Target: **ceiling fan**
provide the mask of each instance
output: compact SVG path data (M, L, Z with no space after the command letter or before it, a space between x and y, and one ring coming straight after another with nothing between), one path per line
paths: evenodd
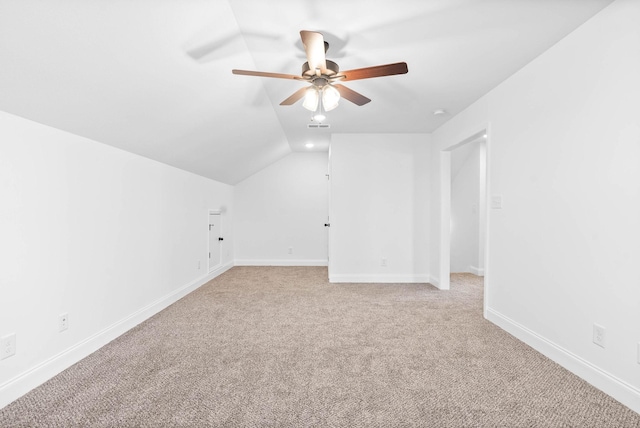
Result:
M302 66L302 74L298 75L242 70L233 69L232 74L298 80L312 84L300 89L280 103L280 105L291 105L304 98L303 107L315 112L313 119L321 123L325 118L324 113L336 108L341 97L359 106L369 103L370 99L356 92L337 82L348 81L401 74L406 74L408 70L407 64L403 62L369 67L344 71L340 71L338 64L325 58L325 54L329 47L322 34L318 32L302 30L300 34L307 57L307 61Z

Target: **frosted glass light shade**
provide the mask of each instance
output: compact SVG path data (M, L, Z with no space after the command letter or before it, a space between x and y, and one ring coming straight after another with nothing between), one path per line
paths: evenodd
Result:
M314 86L310 86L306 91L303 103L303 107L308 110L315 112L318 106L319 98L319 94L317 88Z
M325 85L322 91L322 102L324 110L328 111L332 110L337 107L340 99L340 94L338 90L334 87L329 85Z
M316 122L321 123L326 119L326 115L321 111L318 111L317 113L313 115L312 119Z

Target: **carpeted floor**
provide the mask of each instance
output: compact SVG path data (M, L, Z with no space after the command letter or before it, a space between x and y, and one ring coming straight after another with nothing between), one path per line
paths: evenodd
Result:
M640 416L570 373L482 318L482 279L469 274L453 275L449 293L425 284L328 284L326 267L235 267L0 411L0 427L172 427L176 426L282 427L640 427Z

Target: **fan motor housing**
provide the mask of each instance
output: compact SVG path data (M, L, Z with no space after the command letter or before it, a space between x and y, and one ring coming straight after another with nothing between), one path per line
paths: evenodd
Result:
M329 60L325 60L326 64L326 72L322 75L328 77L336 75L339 71L339 67L337 63ZM302 76L307 77L312 77L316 75L315 70L311 70L307 61L302 66Z

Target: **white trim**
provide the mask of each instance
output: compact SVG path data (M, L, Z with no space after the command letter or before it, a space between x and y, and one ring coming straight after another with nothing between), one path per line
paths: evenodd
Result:
M329 282L334 283L429 283L431 276L426 274L422 275L385 274L379 275L364 274L360 275L356 274L346 274L344 275L329 275Z
M440 258L439 263L440 289L446 290L450 290L450 266L451 248L450 244L451 226L451 151L446 149L440 151L440 241Z
M433 285L437 288L441 290L447 290L450 288L443 288L443 284L441 283L439 278L435 276L431 275L429 276L429 280L428 282Z
M84 358L129 330L167 307L234 266L233 263L228 263L207 274L198 278L170 293L154 301L113 324L77 343L0 385L0 408L2 408Z
M469 268L470 273L471 273L478 276L484 276L484 269L483 269L473 266L470 265Z
M487 312L487 319L522 341L544 355L615 399L636 412L640 413L640 390L589 362L568 350L539 335L528 328L488 307Z
M205 284L206 282L210 281L225 272L230 269L235 265L233 261L226 262L228 263L218 265L218 267L211 271L206 274L203 278L204 282L197 286L187 293L185 295ZM193 282L201 281L198 279Z
M490 193L490 182L489 178L490 164L490 130L491 124L487 123L484 128L463 140L449 146L440 149L439 165L440 195L439 256L439 274L442 281L435 278L439 289L446 290L450 289L450 254L451 186L451 151L466 144L484 140L485 176L485 217L484 264L485 268L489 266L489 247L490 213L488 201ZM484 282L483 312L486 317L489 300L489 289L490 285L489 276L483 270Z
M233 261L235 266L328 266L328 260L324 259L279 259L263 260L243 259Z
M491 188L490 172L491 162L490 154L491 150L491 123L487 123L486 132L487 137L484 146L485 168L485 201L484 206L485 218L484 249L484 259L483 263L484 269L484 280L483 303L483 316L487 319L487 312L490 305L490 299L489 288L491 283L490 276L490 256L489 252L490 246L490 234L491 214L488 208L488 200Z

